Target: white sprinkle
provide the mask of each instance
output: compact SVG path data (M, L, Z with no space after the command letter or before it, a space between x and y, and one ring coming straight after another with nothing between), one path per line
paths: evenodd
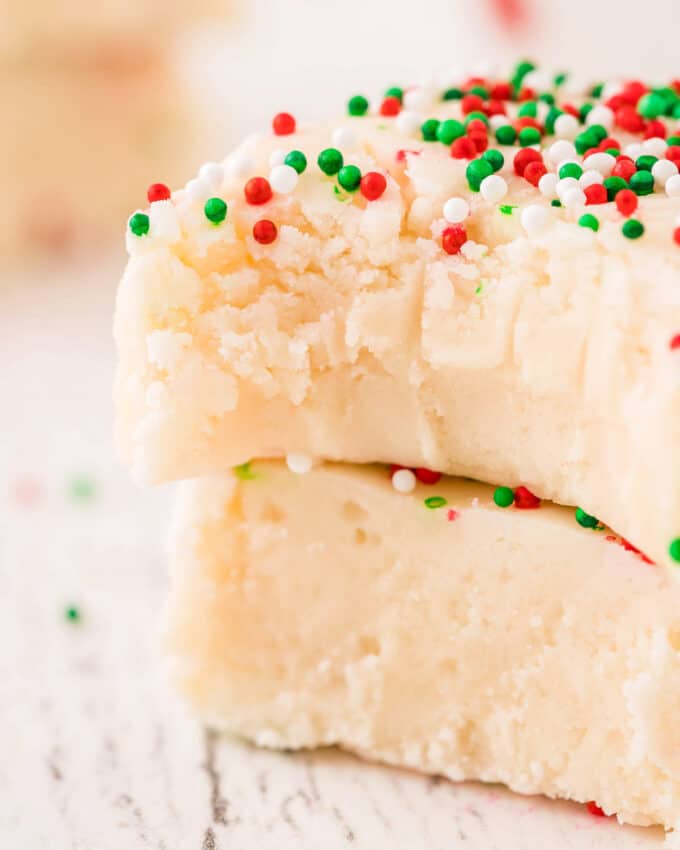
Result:
M570 114L566 113L557 117L554 125L555 135L563 139L574 139L578 134L580 130L580 124L577 118Z
M521 224L529 235L537 235L546 229L550 221L550 215L548 209L539 205L529 205L521 212Z
M286 150L281 148L277 148L270 154L269 161L270 168L275 168L276 166L283 165L285 160L286 154Z
M579 180L579 186L583 189L595 184L602 184L604 179L602 174L598 171L594 169L590 169L585 171L584 171Z
M668 145L665 139L658 137L653 137L642 142L643 153L655 156L660 158L665 156Z
M562 197L568 190L579 187L579 183L577 179L573 177L564 177L566 178L559 179L556 185L556 190L558 197L562 198Z
M668 179L678 174L678 167L674 162L664 159L659 159L652 167L651 172L654 178L655 185L663 187L665 186Z
M635 160L644 153L644 149L642 145L637 143L631 143L624 148L623 153L631 158Z
M215 191L221 189L224 178L224 170L221 164L214 162L207 162L199 168L198 177L206 183L210 188L210 190Z
M406 494L411 492L415 489L416 483L416 475L409 469L401 469L394 472L391 479L392 485L397 492Z
M178 241L181 236L181 231L177 209L171 200L155 201L149 206L150 234L155 237L170 242Z
M623 84L619 81L613 81L613 80L605 83L603 87L601 98L604 101L608 100L614 96L621 93L623 90Z
M255 165L251 158L244 153L236 153L226 167L231 178L238 179L243 178L252 174L255 170Z
M555 198L557 193L556 188L559 179L557 174L552 172L548 172L541 177L538 184L539 191L546 197L551 198Z
M598 152L592 154L585 159L583 163L584 169L592 169L596 170L605 177L610 175L616 163L616 158L610 154L603 152Z
M404 92L403 103L406 108L411 110L420 111L430 106L433 100L433 90L428 86L422 86Z
M599 124L605 127L605 129L610 130L613 126L615 117L613 112L610 108L603 104L598 104L592 108L586 117L586 124L589 125Z
M333 131L332 138L333 146L341 150L350 151L354 149L358 143L358 137L356 132L352 129L348 127L338 127Z
M492 174L482 180L480 186L480 193L485 200L492 203L498 202L507 194L508 186L504 178L497 174Z
M274 192L282 194L288 194L294 190L298 182L298 172L290 165L276 165L271 171L269 177L270 184Z
M286 463L290 471L300 475L308 473L311 469L313 465L313 458L306 453L300 452L295 452L286 454Z
M203 180L199 178L195 178L186 183L185 190L188 198L194 201L205 201L211 194L211 187Z
M680 197L680 174L671 176L666 182L665 187L666 194L670 197L677 198L675 197Z
M508 126L508 120L507 116L500 114L489 116L489 125L491 130L496 131L503 126Z
M470 210L469 205L462 197L452 197L447 200L443 208L443 214L445 219L451 223L459 223L465 220L469 214Z
M556 164L561 163L564 161L571 161L576 155L576 147L569 141L562 139L552 144L547 153L549 160Z
M424 120L422 114L411 110L403 110L396 116L395 125L399 132L409 135L416 133L420 128Z
M561 198L564 207L570 208L585 205L586 201L586 196L582 189L578 186L567 189L562 195Z
M547 103L543 101L539 101L537 105L537 120L542 123L544 123L546 119L551 107Z

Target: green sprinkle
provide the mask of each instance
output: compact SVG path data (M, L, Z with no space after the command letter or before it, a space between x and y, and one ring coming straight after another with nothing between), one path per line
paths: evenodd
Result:
M513 145L517 138L517 133L514 127L508 124L509 125L503 125L497 128L495 135L497 142L502 145L508 146Z
M96 486L94 480L86 476L76 476L69 482L69 495L72 501L83 504L87 503L93 500L96 494Z
M499 151L495 149L488 149L482 154L482 158L488 162L492 167L494 172L498 172L503 167L505 160L503 154Z
M297 173L300 174L306 170L307 166L307 159L304 153L298 150L293 150L288 153L284 159L284 163L294 168Z
M622 232L625 237L629 239L637 239L643 235L644 231L644 226L639 220L631 218L625 221L622 227Z
M555 98L553 94L549 92L544 92L539 95L538 100L543 102L549 105L549 106L554 107L555 103Z
M535 118L537 115L537 105L536 101L527 101L522 103L518 110L518 116L523 117L530 117Z
M320 153L317 159L317 164L322 172L329 176L333 176L338 173L343 166L343 157L341 152L334 148L327 148Z
M676 562L680 563L680 537L672 541L669 547L669 552L672 559Z
M526 75L536 68L536 66L533 62L524 60L517 64L511 76L511 83L516 92L520 90L524 79Z
M552 199L551 202L551 206L556 207L562 207L562 202L558 199Z
M546 133L550 135L554 134L555 123L557 119L560 115L564 114L563 110L556 107L552 107L549 111L546 117L545 121L545 125Z
M514 210L518 208L517 205L501 204L498 208L500 213L504 215L513 215Z
M432 496L425 499L424 502L425 506L429 509L435 509L440 508L446 505L447 501L444 497L440 496Z
M592 529L597 529L600 524L597 518L587 513L581 508L577 506L575 513L576 520L582 527Z
M135 213L128 221L130 231L136 236L140 237L148 233L150 225L149 216L143 213Z
M81 612L77 607L73 606L68 606L64 611L64 617L66 621L72 624L75 624L81 621L82 617Z
M608 200L610 201L614 200L618 192L623 189L628 188L628 184L625 179L617 176L609 176L602 182L607 191Z
M473 111L468 113L464 120L464 123L466 127L474 120L479 120L483 122L486 126L489 126L489 120L485 113L477 111Z
M574 144L578 153L582 155L591 148L597 147L599 141L596 135L591 133L591 127L587 130L578 134L574 140Z
M634 173L629 180L630 187L637 195L642 196L651 194L654 190L654 179L652 175L649 171L642 170Z
M604 85L603 83L598 83L592 87L590 93L590 97L597 99L601 97L603 91Z
M584 214L578 219L578 223L581 227L588 228L596 232L598 231L600 226L598 219L594 215L590 214Z
M522 147L526 147L532 145L540 143L541 138L541 134L539 130L533 127L523 127L519 133L519 142Z
M484 87L480 85L470 87L468 94L476 95L480 97L484 100L487 100L490 96L489 91Z
M392 97L397 99L402 102L404 93L402 88L398 87L390 87L385 91L384 96L385 98Z
M251 466L251 462L247 462L240 465L233 467L233 471L237 478L243 481L256 479L257 475Z
M680 135L672 135L674 136L669 136L666 141L669 146L676 146L680 145Z
M581 177L583 173L583 169L579 164L572 162L563 165L559 170L558 176L561 179L572 177L577 179Z
M436 136L438 140L444 144L449 145L456 139L465 135L465 128L462 122L454 119L447 119L439 124L436 131Z
M428 119L422 124L421 129L422 136L425 141L437 141L437 135L440 124L439 120L435 119Z
M351 97L347 106L349 115L354 116L364 116L368 110L369 104L368 100L362 95L356 95Z
M204 211L206 218L216 225L222 223L226 217L227 213L227 205L223 199L216 197L214 197L207 200L204 206Z
M453 87L448 89L444 92L442 96L442 100L447 101L454 100L458 100L462 99L464 92L459 88Z
M651 92L640 98L637 107L639 114L648 119L653 119L657 118L665 113L667 106L667 101L662 95L656 92Z
M553 82L554 86L559 87L563 85L566 81L569 75L565 72L562 72L555 75Z
M594 105L591 103L584 103L579 110L579 117L582 122L585 122L587 116L593 108Z
M642 155L637 158L635 162L636 169L639 171L651 171L653 166L658 160L658 158L652 155Z
M362 175L360 169L354 165L345 165L338 173L338 182L343 189L350 192L356 191L359 187Z
M597 141L598 144L608 136L608 131L603 125L599 124L593 124L589 126L588 131Z
M468 183L470 189L475 192L479 191L482 180L491 175L494 171L493 166L485 159L479 158L471 161L466 168L466 176Z
M512 505L515 499L514 493L512 489L504 486L501 486L496 488L493 495L493 499L496 505L502 508L506 508Z

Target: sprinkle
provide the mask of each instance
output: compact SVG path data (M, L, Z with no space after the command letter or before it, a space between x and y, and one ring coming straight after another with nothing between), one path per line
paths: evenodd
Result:
M495 203L505 196L508 190L508 186L504 178L497 174L493 174L484 178L480 185L480 193L485 200L491 203Z
M199 178L194 178L187 183L185 187L185 193L190 200L202 202L211 194L211 187L207 182Z
M262 219L255 222L253 229L253 238L260 244L267 245L275 241L278 233L276 225L270 219Z
M562 196L561 200L564 207L569 208L586 205L587 197L584 192L579 186L569 188Z
M69 494L72 501L82 504L88 503L92 501L96 494L96 485L93 479L86 476L77 476L69 482Z
M387 117L393 117L399 114L401 110L401 101L398 97L388 96L382 102L379 110L381 115Z
M514 501L516 508L523 510L539 509L541 505L541 500L527 488L523 486L518 486L514 492Z
M414 111L406 109L403 109L395 119L395 125L397 129L400 132L411 135L415 134L420 128L423 122L423 117L418 113Z
M540 179L538 185L539 190L544 197L553 198L556 194L556 189L558 181L558 176L554 173L550 172L543 175Z
M487 177L493 174L493 168L489 162L481 158L471 160L466 169L466 176L469 188L475 192L480 191L482 181Z
M333 176L339 172L343 165L343 156L341 152L335 148L327 148L320 153L317 159L317 164L322 172L329 176Z
M230 162L227 164L227 169L231 177L235 179L240 179L245 177L255 169L255 165L249 156L242 152L234 155Z
M644 233L644 225L637 219L630 218L622 225L622 232L625 237L632 240L640 238Z
M651 172L656 186L665 187L667 181L673 176L678 174L678 167L673 161L666 159L659 159L652 167Z
M521 218L521 224L529 235L538 235L546 229L550 221L550 214L545 207L537 205L529 205L522 211Z
M651 173L645 170L640 170L631 176L629 183L630 188L638 195L641 196L647 195L652 193L654 189L654 179Z
M254 480L258 476L252 469L250 460L237 466L233 467L233 471L236 477L240 480Z
M671 543L669 547L669 552L670 556L675 562L680 563L680 537L674 539Z
M293 134L296 130L296 122L294 117L290 113L282 112L274 116L272 123L272 127L274 134L280 136Z
M40 500L43 495L42 487L37 480L30 478L21 478L15 482L12 489L14 501L19 505L25 508L34 507Z
M595 232L599 231L599 221L594 215L590 214L584 214L578 219L578 223L581 227L588 228Z
M284 160L284 164L294 168L297 173L300 174L306 170L307 166L307 159L304 153L298 150L291 150L286 156Z
M441 237L443 250L450 255L454 255L459 253L462 246L467 240L467 233L465 229L462 225L458 224L446 228L442 233Z
M680 174L671 177L666 181L665 188L666 194L670 197L680 197Z
M676 350L680 350L680 333L673 335L670 341L669 346L670 350L674 351ZM680 230L680 228L677 229Z
M568 114L562 114L555 121L554 127L555 135L559 138L573 140L579 132L580 126L578 119L572 115Z
M593 801L586 802L587 811L592 815L598 817L606 817L606 815L602 808Z
M354 95L348 102L347 107L349 115L354 116L364 116L368 110L369 104L367 99L362 95Z
M583 168L578 163L572 162L567 162L560 167L558 173L560 180L567 178L573 178L577 179L581 177L583 173Z
M462 122L453 119L449 119L441 122L437 128L436 133L437 139L445 145L450 145L456 139L465 135L466 129Z
M354 129L347 127L338 127L333 132L332 137L332 141L335 148L350 151L354 149L358 143L358 136Z
M508 146L513 145L517 137L517 132L510 124L504 124L496 129L495 134L496 141L500 144Z
M515 497L513 490L509 487L501 486L495 489L493 496L493 500L496 505L502 508L506 508L513 504Z
M80 622L82 618L81 610L77 607L72 605L67 607L64 611L64 617L67 622L72 624L76 624Z
M426 468L415 468L415 475L417 480L426 485L432 485L438 483L442 476L440 472L433 471Z
M338 173L338 182L342 188L349 192L353 192L358 189L361 181L361 171L356 165L345 165Z
M207 200L204 206L204 214L208 220L217 225L223 222L227 214L227 205L223 199L216 197L214 197Z
M286 454L286 463L290 471L300 475L308 473L311 469L313 465L313 459L309 454L301 452L295 452Z
M224 180L224 170L221 164L214 162L207 162L200 167L198 174L199 179L209 186L212 191L216 191L221 188Z
M269 164L271 168L284 164L286 155L285 149L277 148L270 154L269 159Z
M541 161L532 161L525 167L523 175L524 179L532 185L538 187L541 180L547 173L547 166Z
M360 189L363 196L370 201L374 201L381 197L387 187L387 182L385 176L379 172L372 171L365 174L362 178L360 184Z
M518 208L517 205L501 204L498 208L500 213L504 215L513 215L514 210Z
M461 197L451 197L445 202L443 209L443 215L446 220L451 223L456 224L460 223L466 219L470 211L469 203Z
M424 499L424 505L429 509L437 509L443 507L447 504L447 500L441 496L432 496Z
M298 172L292 165L282 164L272 168L269 177L269 182L273 191L280 194L289 194L296 188L298 181Z
M135 213L129 220L128 224L131 232L136 236L140 237L147 234L149 230L149 216L143 213Z
M437 135L440 124L439 120L435 119L427 119L420 127L423 140L428 141L437 141Z
M412 492L416 486L416 475L409 469L398 469L393 472L391 479L392 485L397 492L406 494Z
M674 229L673 234L673 238L674 242L678 245L680 245L680 226L678 226Z
M450 151L453 158L460 159L473 159L477 152L477 150L472 140L466 136L457 139L452 143Z
M587 513L581 508L577 506L575 513L576 520L582 527L592 529L598 529L600 526L599 520L595 517Z
M245 183L244 193L247 203L253 205L261 205L266 203L272 199L272 190L268 180L262 177L253 177Z
M635 193L629 189L623 189L617 193L615 201L618 211L624 216L628 217L634 213L638 206L638 199Z
M168 186L162 183L152 183L147 190L147 198L150 204L157 201L168 200L171 198L171 192Z
M454 509L449 509L447 513L447 520L451 522L452 522L459 518L460 515L458 511Z

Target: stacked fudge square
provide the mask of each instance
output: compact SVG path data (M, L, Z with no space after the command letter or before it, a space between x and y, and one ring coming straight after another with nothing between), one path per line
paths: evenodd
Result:
M630 77L582 89L522 62L509 76L389 90L374 102L355 94L338 122L305 124L284 112L221 163L207 163L184 189L151 186L148 205L128 219L129 260L118 297L115 331L120 357L116 386L119 444L137 479L149 483L186 478L180 489L172 539L174 585L169 616L170 650L178 659L180 686L209 723L267 746L289 748L340 745L365 756L450 777L503 783L520 792L573 799L632 824L660 824L670 831L680 819L680 281L680 84L651 85Z

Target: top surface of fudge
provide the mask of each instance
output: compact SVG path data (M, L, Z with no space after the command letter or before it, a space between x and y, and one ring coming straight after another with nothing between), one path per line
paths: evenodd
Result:
M371 104L360 95L349 100L345 117L333 123L305 124L284 113L220 164L206 164L187 186L173 194L161 184L149 188L150 207L131 216L126 239L131 258L119 292L116 333L121 360L117 382L120 444L141 478L152 480L196 476L259 456L275 457L298 451L331 459L422 466L511 486L527 485L542 497L586 508L658 560L671 564L680 558L680 263L680 192L677 84L654 87L629 79L583 88L522 63L509 77L476 78L390 91Z

